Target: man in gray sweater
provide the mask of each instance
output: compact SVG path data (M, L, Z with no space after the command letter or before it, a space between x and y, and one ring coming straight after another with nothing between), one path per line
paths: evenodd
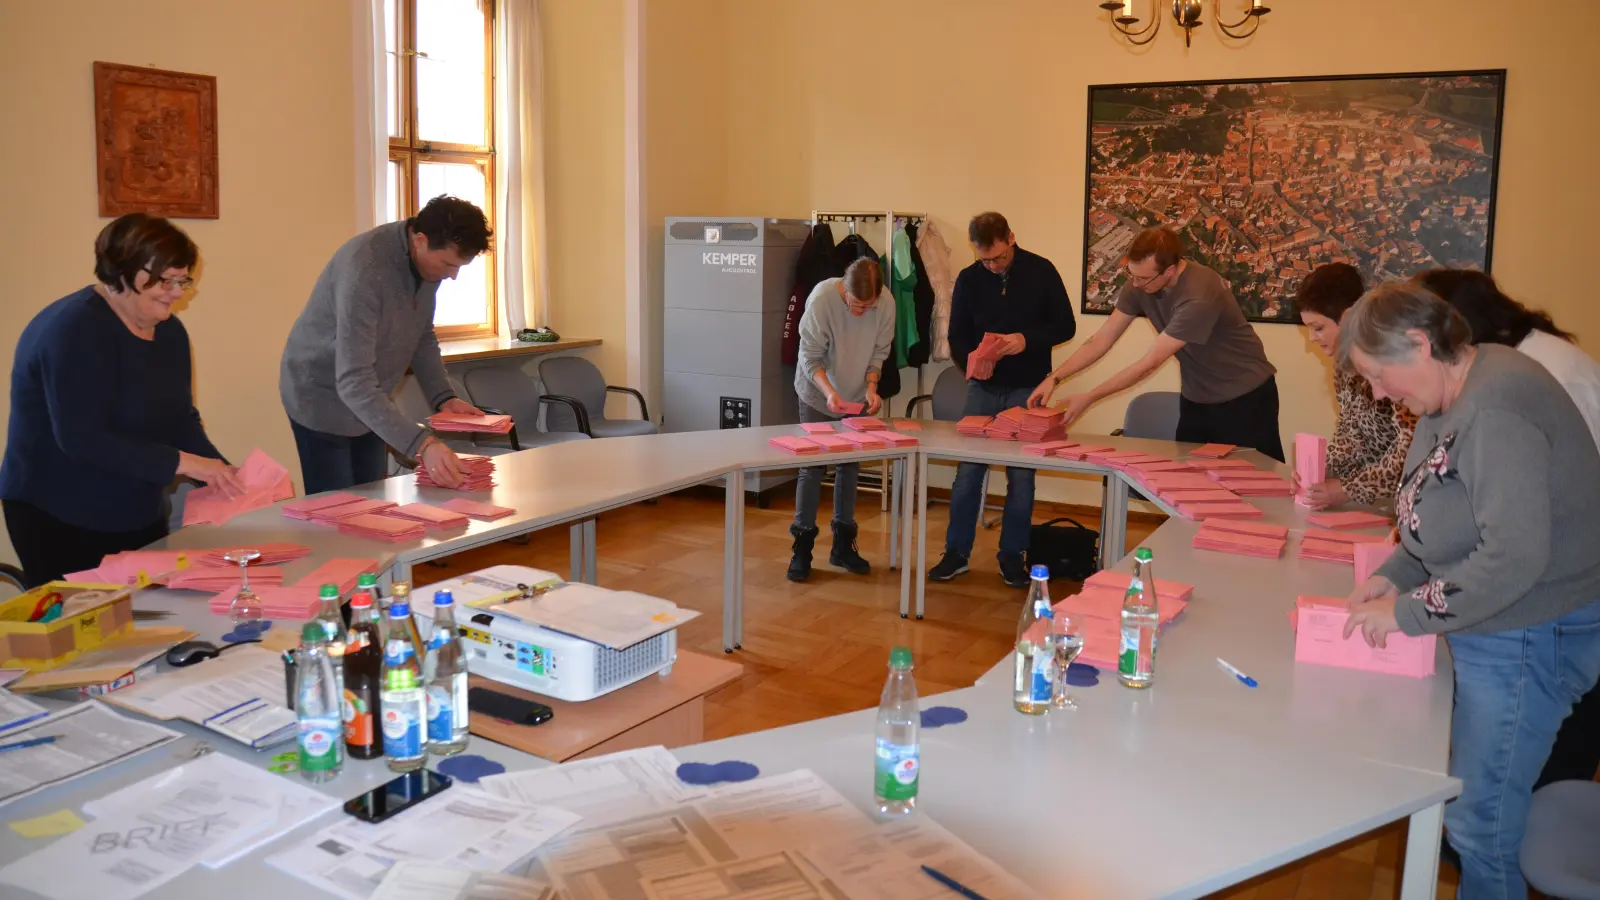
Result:
M483 212L467 201L444 195L431 199L415 218L379 226L346 242L323 270L289 336L280 368L280 393L294 433L307 495L383 479L388 446L424 467L435 482L451 488L459 483L464 471L455 453L420 423L402 413L389 397L410 368L434 409L473 415L480 411L455 395L444 368L433 326L436 293L441 280L450 279L487 248L491 233Z

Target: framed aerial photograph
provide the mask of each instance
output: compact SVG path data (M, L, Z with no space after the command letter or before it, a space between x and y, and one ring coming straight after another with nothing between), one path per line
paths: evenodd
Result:
M96 128L99 214L107 217L140 211L165 217L219 218L216 77L96 61L94 65L94 99Z
M1089 86L1082 312L1109 314L1126 277L1122 259L1138 230L1155 226L1171 227L1182 235L1189 257L1220 272L1252 322L1298 323L1291 301L1305 276L1321 263L1341 261L1356 265L1371 284L1438 267L1490 268L1505 70Z

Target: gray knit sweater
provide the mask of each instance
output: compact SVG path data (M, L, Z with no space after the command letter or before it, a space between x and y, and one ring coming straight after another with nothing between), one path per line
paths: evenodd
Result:
M828 278L817 284L809 296L799 328L800 342L794 384L800 401L829 416L826 397L813 380L817 371L825 371L836 392L847 402L864 402L868 373L880 373L891 348L895 330L895 304L886 287L881 290L877 302L861 316L853 315L839 292L841 278Z
M455 396L445 371L433 325L437 282L422 281L410 261L406 222L386 224L350 239L336 252L315 283L308 302L290 332L280 368L280 393L288 416L300 425L317 431L352 437L375 432L390 446L412 458L428 432L424 425L403 414L389 397L410 368L434 409Z
M1537 362L1508 347L1481 344L1461 392L1448 410L1419 419L1395 506L1402 546L1376 572L1390 579L1401 592L1395 611L1402 632L1409 634L1456 632L1486 634L1530 627L1559 618L1600 599L1600 454L1579 412L1561 385Z

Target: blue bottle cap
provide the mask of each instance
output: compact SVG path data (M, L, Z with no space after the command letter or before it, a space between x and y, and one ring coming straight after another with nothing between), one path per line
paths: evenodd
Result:
M390 613L392 618L396 618L405 617L410 615L409 603L405 600L395 599L390 606Z
M453 606L453 594L448 590L441 590L434 593L433 604L435 607L446 606Z
M1043 565L1034 565L1031 569L1031 577L1036 580L1049 580L1049 571L1047 567Z

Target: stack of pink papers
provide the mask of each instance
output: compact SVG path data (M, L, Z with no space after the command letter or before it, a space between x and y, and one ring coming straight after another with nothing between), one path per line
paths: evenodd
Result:
M1196 471L1187 462L1162 460L1164 461L1135 463L1128 466L1126 470L1139 477L1143 477L1157 473L1172 472L1192 472Z
M309 588L314 595L321 585L331 583L339 588L341 595L346 594L354 589L360 575L371 573L375 574L378 570L378 560L363 558L335 558L329 560L297 581L294 586Z
M1025 455L1046 456L1059 455L1059 451L1065 450L1079 446L1075 441L1053 441L1049 442L1026 444L1021 449Z
M1141 483L1157 492L1176 489L1199 490L1216 489L1216 484L1203 475L1183 472L1159 472L1143 477Z
M1277 540L1287 542L1288 528L1285 526L1246 521L1235 519L1215 519L1205 523L1205 529L1213 531L1220 531L1271 538Z
M334 507L363 500L360 496L343 492L335 492L316 495L293 503L285 504L282 508L283 516L309 521L314 513Z
M1215 443L1209 443L1196 448L1190 452L1191 456L1206 458L1223 458L1236 449L1235 445Z
M1085 587L1100 587L1112 589L1124 593L1132 581L1132 573L1109 570L1101 570L1084 581ZM1159 601L1163 603L1170 598L1186 602L1190 600L1194 589L1193 585L1156 578L1155 585Z
M1242 501L1204 501L1182 504L1178 507L1180 515L1187 518L1204 522L1219 518L1255 518L1263 515L1260 509Z
M357 497L350 502L324 507L311 511L307 518L311 521L327 525L336 525L338 521L352 516L368 514L391 508L398 505L391 501Z
M1305 532L1305 537L1311 539L1352 544L1374 543L1381 544L1387 543L1387 536L1346 531L1328 530L1313 528L1308 528Z
M175 590L191 590L213 592L221 591L239 584L241 580L240 568L235 565L218 566L202 565L194 566L174 573L167 579L166 586ZM258 585L282 585L284 573L280 567L251 565L249 569L249 581L253 589Z
M829 434L834 432L834 427L832 423L824 422L811 422L809 423L801 423L800 427L809 434Z
M1158 464L1169 461L1160 457L1129 451L1133 455L1118 455L1104 460L1105 464L1122 471L1131 471L1139 465L1147 465Z
M1235 479L1225 477L1217 481L1219 486L1242 496L1290 496L1293 491L1292 483L1282 477Z
M900 419L893 422L893 429L900 431L918 431L922 430L922 426L918 421L910 419Z
M184 526L200 523L221 524L241 514L266 507L276 502L293 498L294 490L287 471L258 448L253 450L239 467L238 475L246 490L237 496L227 496L219 485L206 485L189 492L184 499Z
M1286 540L1243 534L1203 526L1195 535L1192 544L1196 549L1201 549L1275 559L1280 556L1286 544Z
M1239 497L1230 491L1219 489L1199 490L1172 490L1159 492L1158 496L1162 500L1173 505L1181 505L1187 503L1216 502L1239 502Z
M422 537L427 529L424 524L413 519L381 514L364 514L341 519L337 525L339 532L365 537L393 542L400 542Z
M511 508L502 507L461 498L457 498L448 501L442 505L444 509L467 515L474 518L486 520L493 520L514 514L515 510Z
M848 452L856 450L857 446L851 441L837 434L815 434L806 439L812 443L818 445L826 452Z
M984 429L984 436L992 439L1009 440L1015 440L1019 438L1026 411L1023 407L1013 407L997 415Z
M986 332L977 348L969 352L966 370L967 379L987 380L992 376L995 363L1004 357L1005 342L1000 335Z
M858 432L886 430L888 425L876 417L849 417L842 420L841 424L849 430Z
M1362 543L1354 545L1355 584L1360 585L1367 581L1395 550L1397 545L1386 542L1380 543Z
M1047 442L1063 439L1066 435L1063 410L1050 408L1024 409L1020 423L1018 439L1028 442Z
M919 440L914 436L886 430L874 433L874 437L878 438L894 446L899 447L918 446Z
M1409 636L1397 631L1387 635L1383 649L1370 647L1357 630L1347 640L1342 632L1349 617L1349 608L1345 599L1302 596L1297 598L1295 611L1291 618L1296 627L1295 658L1297 662L1346 668L1411 677L1427 677L1434 674L1437 646L1437 635Z
M1204 476L1216 482L1228 481L1234 482L1254 481L1279 482L1285 479L1273 472L1251 468L1247 469L1203 469Z
M889 446L887 441L877 436L877 432L845 432L836 436L853 444L857 450L873 450L884 449Z
M164 583L169 575L180 568L180 557L188 559L183 551L136 550L110 554L103 557L99 565L92 569L64 574L64 580L71 582L128 585L137 583L141 571L151 583Z
M401 517L420 522L431 529L447 529L465 526L470 521L466 515L424 503L409 503L385 511L385 515Z
M227 561L226 555L237 550L250 549L262 554L250 565L255 566L275 565L300 559L310 554L310 548L299 544L279 542L269 542L264 544L194 551L189 552L189 559L196 564L219 565L235 565Z
M512 430L514 424L511 416L499 414L472 415L442 412L438 412L428 417L428 423L435 431L455 432L506 434Z
M1354 545L1345 542L1325 541L1303 536L1297 555L1301 558L1337 563L1354 564Z
M1326 476L1327 439L1321 436L1305 433L1298 433L1295 440L1294 453L1295 471L1303 491L1296 501L1301 505L1309 505L1305 491L1311 487L1322 483Z
M1307 516L1307 521L1320 527L1334 529L1357 529L1381 527L1388 527L1392 524L1389 519L1383 516L1365 512L1354 511L1352 512L1319 513Z
M808 455L821 454L823 450L822 446L808 439L790 436L781 436L769 439L769 445L796 455Z
M1250 461L1243 459L1221 459L1191 458L1185 461L1193 468L1200 470L1255 470L1254 466Z
M1308 528L1302 537L1299 555L1304 558L1319 559L1324 561L1354 564L1357 559L1357 549L1363 546L1372 545L1380 548L1379 562L1392 551L1392 546L1387 544L1387 536ZM1356 582L1366 580L1362 578Z
M838 405L842 413L849 415L858 415L865 411L865 403L861 402L857 402L841 401Z
M1061 449L1051 455L1082 461L1087 459L1092 454L1097 454L1111 451L1115 448L1093 445L1080 445Z
M462 482L454 489L465 491L480 491L492 489L495 485L493 478L495 464L492 458L487 456L462 454L458 458L465 472ZM426 468L420 465L417 470L417 486L426 486L443 487L432 480Z
M1053 607L1056 613L1068 616L1078 625L1083 644L1078 660L1087 664L1115 668L1120 647L1120 616L1126 585L1115 587L1086 585L1082 592L1059 601ZM1164 629L1182 614L1188 601L1178 594L1169 595L1161 591L1162 582L1157 580L1157 603L1160 627Z
M302 620L311 618L319 611L319 586L302 582L292 586L270 585L258 586L252 577L251 590L259 599L262 605L264 618ZM237 583L211 597L208 603L210 611L215 614L226 615L231 614L231 604L240 587Z
M968 416L961 419L957 424L957 430L960 434L977 437L983 436L986 429L993 417L983 416Z

